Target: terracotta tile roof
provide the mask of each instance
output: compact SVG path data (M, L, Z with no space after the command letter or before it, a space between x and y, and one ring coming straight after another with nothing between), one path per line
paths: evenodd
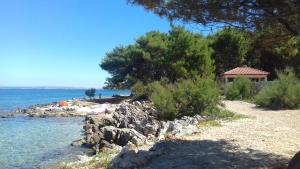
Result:
M268 72L256 69L249 67L238 67L236 68L235 68L224 73L224 75L267 75L270 73Z

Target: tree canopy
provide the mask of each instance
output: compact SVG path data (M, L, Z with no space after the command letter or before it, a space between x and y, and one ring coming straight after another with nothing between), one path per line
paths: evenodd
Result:
M199 23L207 26L214 27L222 25L233 26L251 30L262 30L268 28L272 28L276 30L276 34L299 36L300 34L300 0L126 0L130 3L144 6L147 9L152 11L161 16L166 16L171 20L175 20L177 19L185 21Z
M237 29L231 28L226 28L209 37L211 40L211 46L214 50L213 55L214 60L215 58L216 70L217 74L219 74L223 73L228 70L232 69L239 66L245 65L249 65L248 54L252 47L253 40L247 32L244 32Z
M85 95L89 97L90 98L94 97L96 92L96 89L94 88L89 88L91 89L87 89L85 92Z
M138 38L134 44L116 48L111 52L107 53L105 58L100 65L102 69L106 70L111 74L111 78L107 78L107 87L112 88L129 88L138 81L145 83L161 80L163 78L167 78L172 84L179 79L191 78L195 76L213 76L214 66L211 56L211 52L212 52L207 39L198 34L187 31L182 27L172 26L172 29L167 33L162 33L155 31L149 32Z

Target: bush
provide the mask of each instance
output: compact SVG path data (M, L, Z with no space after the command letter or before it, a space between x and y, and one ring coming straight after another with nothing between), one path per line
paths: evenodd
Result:
M240 76L236 78L235 78L233 82L226 87L225 92L226 98L230 100L238 100L247 99L251 97L252 91L252 83L250 79L244 77L240 77Z
M174 100L176 101L178 110L179 112L179 117L186 116L192 116L196 114L200 114L204 112L205 111L210 111L208 112L214 111L215 108L219 105L220 101L220 90L217 85L213 80L209 79L206 79L198 78L195 80L183 80L176 84L176 89L174 92Z
M178 112L176 108L176 103L174 99L174 93L173 93L175 89L172 88L175 86L171 85L164 85L160 82L155 82L151 84L150 85L153 92L151 94L150 99L154 104L157 109L158 109L159 113L158 118L161 119L167 120L171 120L175 119L178 115Z
M209 79L196 78L195 80L183 80L179 81L175 84L168 84L160 82L155 82L149 85L152 92L150 98L150 99L154 104L159 111L159 119L170 120L184 116L191 116L205 112L211 112L215 111L220 103L220 91L217 85L213 80Z
M134 99L149 99L151 95L154 91L153 87L154 88L158 86L158 84L165 86L169 83L167 79L166 78L162 78L159 82L157 81L151 82L153 83L144 84L143 82L139 81L135 83L131 89L133 96L134 94ZM159 90L158 88L157 90Z
M92 89L88 89L85 91L85 95L89 97L90 98L95 96L96 90L95 88L90 88Z
M139 81L135 83L131 89L132 93L133 94L135 99L147 99L149 95L148 87L140 81Z
M278 72L278 79L273 81L274 82L270 85L265 87L256 95L255 99L255 103L260 106L275 109L284 109L282 108L295 109L300 108L300 83L295 74L291 69L287 69L281 72Z

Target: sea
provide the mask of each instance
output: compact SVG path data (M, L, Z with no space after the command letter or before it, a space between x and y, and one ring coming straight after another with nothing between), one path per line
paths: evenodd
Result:
M70 162L78 159L78 155L84 155L86 151L82 148L70 146L70 143L83 137L83 118L75 117L67 117L35 118L20 116L5 118L0 118L0 169L23 169L48 168L62 162ZM0 88L0 113L9 112L18 108L26 108L32 105L39 104L43 104L76 98L85 98L84 89L59 89L13 88ZM110 90L97 90L96 96L107 97L118 94L130 94L129 90L114 91Z

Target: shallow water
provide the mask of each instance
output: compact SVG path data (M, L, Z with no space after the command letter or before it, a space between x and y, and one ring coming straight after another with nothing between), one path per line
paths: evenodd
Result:
M38 168L56 163L61 160L75 160L76 155L83 154L79 148L70 147L70 143L73 141L82 138L81 134L83 122L83 118L37 118L18 117L14 118L0 119L0 169L21 169Z
M13 118L8 118L0 119L0 169L21 169L42 168L46 166L52 165L60 161L72 161L76 159L76 155L82 155L83 153L82 149L71 147L70 143L75 140L82 138L81 134L83 125L83 118L40 118L18 117ZM85 90L81 89L17 89L19 88L8 89L0 88L0 115L6 111L11 111L16 108L25 108L32 105L38 104L42 104L75 98L83 98ZM111 96L114 94L130 94L128 90L119 91L103 90L98 90L96 97L100 92L104 98L104 96Z

